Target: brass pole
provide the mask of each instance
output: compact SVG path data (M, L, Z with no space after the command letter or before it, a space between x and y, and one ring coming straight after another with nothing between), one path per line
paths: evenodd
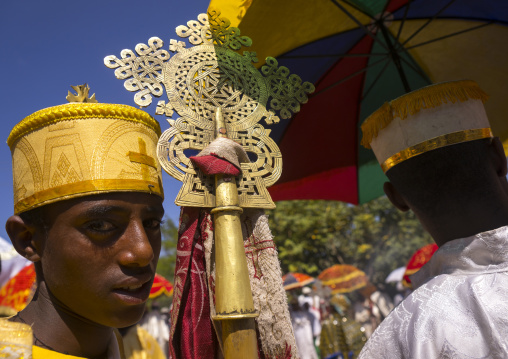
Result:
M224 359L254 359L258 357L257 342L254 318L258 315L255 311L253 301L241 227L240 216L243 211L239 204L236 182L234 176L224 175L215 175L215 186L216 206L211 212L214 218L215 248L215 258L216 268L215 287L216 315L213 319L222 321L222 338L224 355ZM215 115L217 137L228 137L220 106Z

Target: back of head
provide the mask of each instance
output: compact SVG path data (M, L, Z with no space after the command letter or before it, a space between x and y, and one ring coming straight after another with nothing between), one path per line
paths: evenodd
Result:
M505 213L508 209L508 200L506 188L506 159L499 139L493 137L483 104L488 97L474 81L457 81L428 86L400 97L384 105L370 116L362 126L364 135L362 144L368 148L372 148L384 172L391 181L385 185L385 191L392 202L401 210L412 209L425 227L439 244L464 235L476 234L477 230L497 228L495 223L505 223L501 220L490 221L488 216L502 208ZM446 232L446 226L449 233L440 238L439 232Z
M489 157L491 139L483 139L445 147L430 151L405 161L390 169L386 174L390 181L409 206L416 212L431 217L447 216L447 214L459 212L468 208L473 204L481 203L489 200L494 196L498 196L502 191L496 171Z

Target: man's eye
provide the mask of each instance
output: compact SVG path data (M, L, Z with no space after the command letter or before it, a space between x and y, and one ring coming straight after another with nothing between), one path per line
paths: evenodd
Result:
M157 219L152 219L148 220L145 220L144 223L145 228L156 229L160 228L162 221Z
M94 221L87 223L86 228L93 231L100 232L107 232L115 229L116 227L110 222L103 220L96 220L98 221Z

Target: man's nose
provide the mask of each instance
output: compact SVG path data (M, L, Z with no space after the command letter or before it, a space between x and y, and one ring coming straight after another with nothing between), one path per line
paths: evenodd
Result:
M154 257L154 251L141 220L132 220L126 230L123 234L120 240L122 247L120 255L120 263L125 266L136 267L144 267L150 264Z

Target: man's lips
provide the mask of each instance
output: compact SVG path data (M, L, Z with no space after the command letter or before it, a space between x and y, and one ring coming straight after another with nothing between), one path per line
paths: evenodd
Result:
M137 304L145 302L148 298L150 292L153 276L151 275L148 277L144 276L144 278L130 278L121 282L114 287L112 291L123 301L132 304Z

